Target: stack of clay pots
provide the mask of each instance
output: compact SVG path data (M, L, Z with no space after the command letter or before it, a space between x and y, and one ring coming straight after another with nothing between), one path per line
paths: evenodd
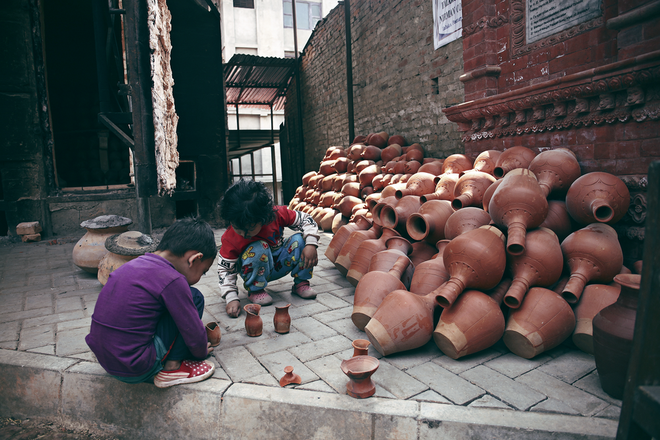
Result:
M563 147L538 153L523 146L483 152L473 160L459 153L443 159L429 158L419 144L406 145L405 138L374 132L368 136L358 136L349 148L329 147L318 171L306 174L289 207L311 213L323 229L335 233L325 254L355 286L353 323L366 332L372 344L383 356L416 348L433 339L441 350L454 359L488 348L501 339L512 352L529 359L560 344L570 336L579 348L593 354L592 320L604 308L616 302L620 288L613 277L630 271L623 266L623 253L613 226L626 214L631 199L622 179L605 172L582 173L574 152Z

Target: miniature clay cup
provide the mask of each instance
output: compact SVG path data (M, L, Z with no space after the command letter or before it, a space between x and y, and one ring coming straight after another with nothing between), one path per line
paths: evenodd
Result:
M219 345L221 338L221 332L220 328L216 322L208 322L205 327L207 335L208 342L210 342L212 347Z
M248 304L243 307L246 313L245 326L248 336L252 337L256 337L262 334L263 327L263 323L262 319L259 315L261 305L257 304Z
M286 366L284 369L285 375L280 379L279 383L281 387L285 387L286 385L293 384L301 384L301 377L293 372L294 368L291 366Z
M375 392L375 385L370 378L379 367L379 362L376 358L366 355L359 355L342 361L341 366L342 370L350 379L346 386L348 395L355 398L366 398L372 396Z

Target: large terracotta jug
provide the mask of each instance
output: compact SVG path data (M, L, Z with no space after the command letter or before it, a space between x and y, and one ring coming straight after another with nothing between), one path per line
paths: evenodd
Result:
M437 241L445 238L445 225L450 216L454 213L450 202L446 200L431 200L422 204L418 212L411 214L406 221L406 229L408 234L412 239L420 241L424 240L434 245Z
M384 164L388 163L390 161L396 157L401 156L402 152L401 145L397 144L392 144L384 148L381 152L381 159Z
M372 145L368 145L362 150L361 155L360 155L362 159L372 160L377 161L381 160L381 151L382 151L379 147Z
M494 173L494 169L500 156L502 152L497 150L487 150L480 153L476 158L473 164L473 170L484 172L493 175Z
M351 264L353 257L359 246L364 240L378 238L381 233L381 226L374 223L368 230L357 230L351 233L345 244L341 249L334 263L336 267L343 276L346 276Z
M488 348L495 344L504 335L505 319L498 303L486 294L476 290L468 290L463 292L453 305L443 310L438 323L433 333L433 339L443 353L453 359L459 358Z
M381 170L379 166L374 164L365 168L358 173L359 181L361 187L363 188L370 185L372 181L375 176L381 174Z
M560 243L569 235L574 231L573 221L571 219L566 208L566 205L564 201L554 200L548 200L548 213L545 220L541 223L540 227L544 227L553 231L557 236L560 242Z
M601 310L617 301L622 287L616 283L606 284L590 284L585 287L581 296L580 300L574 308L574 312L576 316L576 327L573 333L572 339L575 345L583 351L590 354L594 355L593 340L593 319Z
M361 277L368 272L371 259L376 253L387 249L386 243L389 238L401 235L393 229L382 227L381 235L377 238L364 240L357 249L353 257L348 271L345 278L354 286L356 286Z
M106 240L113 235L122 233L127 231L130 224L132 224L132 220L128 218L115 215L103 215L89 220L84 221L79 225L87 230L85 234L76 244L72 252L72 260L74 264L89 273L97 274L99 263L108 252L105 246Z
M432 200L445 200L452 201L454 198L454 189L459 177L459 173L450 173L446 174L441 174L440 176L436 176L436 183L435 192L421 196L422 203Z
M407 291L409 288L415 268L415 263L413 259L414 250L416 246L404 238L399 236L395 236L388 239L385 244L387 249L376 253L371 259L367 272L375 271L386 272L392 269L400 256L405 256L409 258L410 263L402 273L400 278L404 285Z
M512 310L508 318L503 340L507 347L515 354L526 359L530 359L541 353L557 346L570 336L575 326L575 315L569 304L560 296L551 290L540 287L533 287L527 294L520 308Z
M332 206L335 209L339 211L346 217L350 217L352 209L357 205L363 203L361 199L358 197L347 195L342 198L340 202Z
M450 240L439 240L436 245L438 252L434 257L422 263L416 265L410 286L410 291L416 294L425 295L433 291L449 280L450 276L445 267L443 257L444 249Z
M432 337L434 326L434 313L437 307L435 299L435 294L431 293L425 296L415 294L405 290L395 290L386 296L364 329L371 343L378 352L385 356L399 352L418 348L426 344Z
M443 160L441 159L436 159L430 160L430 158L425 158L423 164L418 170L418 172L427 172L432 174L438 176L442 174Z
M427 242L423 241L417 242L412 242L412 251L410 256L412 263L416 266L434 257L438 252L436 247Z
M392 267L388 272L372 271L365 274L358 283L355 289L353 311L351 317L352 321L358 329L363 330L387 295L395 290L406 289L401 280L401 276L408 266L410 261L407 256L401 255Z
M552 193L564 195L574 181L581 176L581 171L580 166L574 153L566 148L560 148L556 149L543 151L533 158L528 167L536 176L541 187L543 194L547 197Z
M638 298L641 280L641 275L635 274L619 274L613 280L622 287L620 294L615 303L602 309L593 319L593 344L596 366L603 390L613 398L622 399L632 349Z
M406 188L406 183L399 183L395 184L391 183L386 186L381 192L381 199L385 199L390 197L394 197L396 199L395 195L397 190Z
M512 308L519 308L526 293L532 286L548 287L557 282L562 274L563 266L563 256L560 243L555 233L545 228L539 228L527 232L525 251L519 255L507 255L507 269L513 280L511 285L504 298L505 304Z
M381 225L380 215L382 210L385 206L390 206L395 207L399 200L394 195L388 196L383 196L381 192L381 197L374 206L372 210L371 210L374 221L374 223Z
M457 210L469 206L476 206L481 207L484 194L487 188L497 180L491 175L484 172L471 170L464 172L455 184L454 193L454 198L451 202L453 209Z
M462 172L472 169L472 160L463 154L453 154L444 159L442 170L442 173L454 173L459 174Z
M506 174L502 182L495 191L490 201L488 212L496 225L507 228L507 252L514 255L522 254L525 249L525 237L527 229L537 228L545 220L548 210L548 203L534 174L526 168L518 168Z
M468 288L479 290L487 290L496 286L502 278L506 265L506 254L504 245L505 237L496 227L488 225L467 232L450 241L445 248L443 254L444 263L450 278L447 282L433 292L437 296L436 301L444 308L451 306L462 291Z
M608 225L600 223L594 223L571 234L562 242L561 246L565 262L570 272L570 277L562 292L562 297L572 304L577 303L587 282L602 283L610 283L620 271L623 264L623 252L616 231Z
M488 206L492 197L493 194L498 187L502 182L502 179L498 179L500 180L497 180L493 183L485 190L484 195L482 201L482 206L485 211L488 212Z
M407 234L406 227L406 223L410 215L419 211L421 205L420 196L409 195L401 198L397 204L393 207L388 205L383 207L380 213L380 221L383 227L387 227L398 230L402 234Z
M432 174L423 172L416 172L406 183L406 188L401 190L396 191L395 195L398 200L405 196L410 195L420 196L433 193L435 188L435 184L434 180L436 176Z
M570 187L566 195L566 204L568 212L575 221L583 225L595 222L613 224L619 221L628 210L630 202L630 193L625 183L619 177L603 172L592 172L579 177Z
M494 172L494 176L498 178L502 178L509 172L517 168L527 168L536 155L534 151L528 148L520 146L516 146L508 149L503 152L498 159Z
M489 224L492 220L489 214L483 210L475 207L467 207L454 212L446 221L444 231L444 238L451 240L466 232Z
M357 216L354 223L349 223L339 228L339 229L333 236L325 252L325 256L333 263L335 262L337 256L348 239L351 233L358 230L367 230L372 226L372 222L363 216Z

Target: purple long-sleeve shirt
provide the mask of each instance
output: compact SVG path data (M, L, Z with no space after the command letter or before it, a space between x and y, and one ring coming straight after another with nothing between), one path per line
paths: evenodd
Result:
M86 336L86 341L101 365L108 373L118 376L139 376L150 370L156 361L156 352L153 339L158 322L164 314L169 313L175 322L184 341L195 358L204 359L207 355L207 340L206 331L193 302L191 291L185 277L181 274L165 259L155 254L148 253L125 264L112 273L99 295L93 314L90 334Z

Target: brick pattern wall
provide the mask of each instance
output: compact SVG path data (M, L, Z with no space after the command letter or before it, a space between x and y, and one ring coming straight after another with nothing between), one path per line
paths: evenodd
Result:
M390 134L403 135L409 143L419 142L432 157L442 157L464 151L457 126L447 120L441 109L464 101L463 86L457 78L463 73L462 44L460 39L434 51L432 37L433 21L431 0L409 0L395 1L373 0L353 0L351 4L351 16L355 135L384 131ZM346 65L344 4L340 4L318 25L307 44L302 57L301 92L303 99L305 158L305 170L315 170L328 147L334 145L349 146L346 82ZM286 113L288 121L296 115L295 85L288 90Z

